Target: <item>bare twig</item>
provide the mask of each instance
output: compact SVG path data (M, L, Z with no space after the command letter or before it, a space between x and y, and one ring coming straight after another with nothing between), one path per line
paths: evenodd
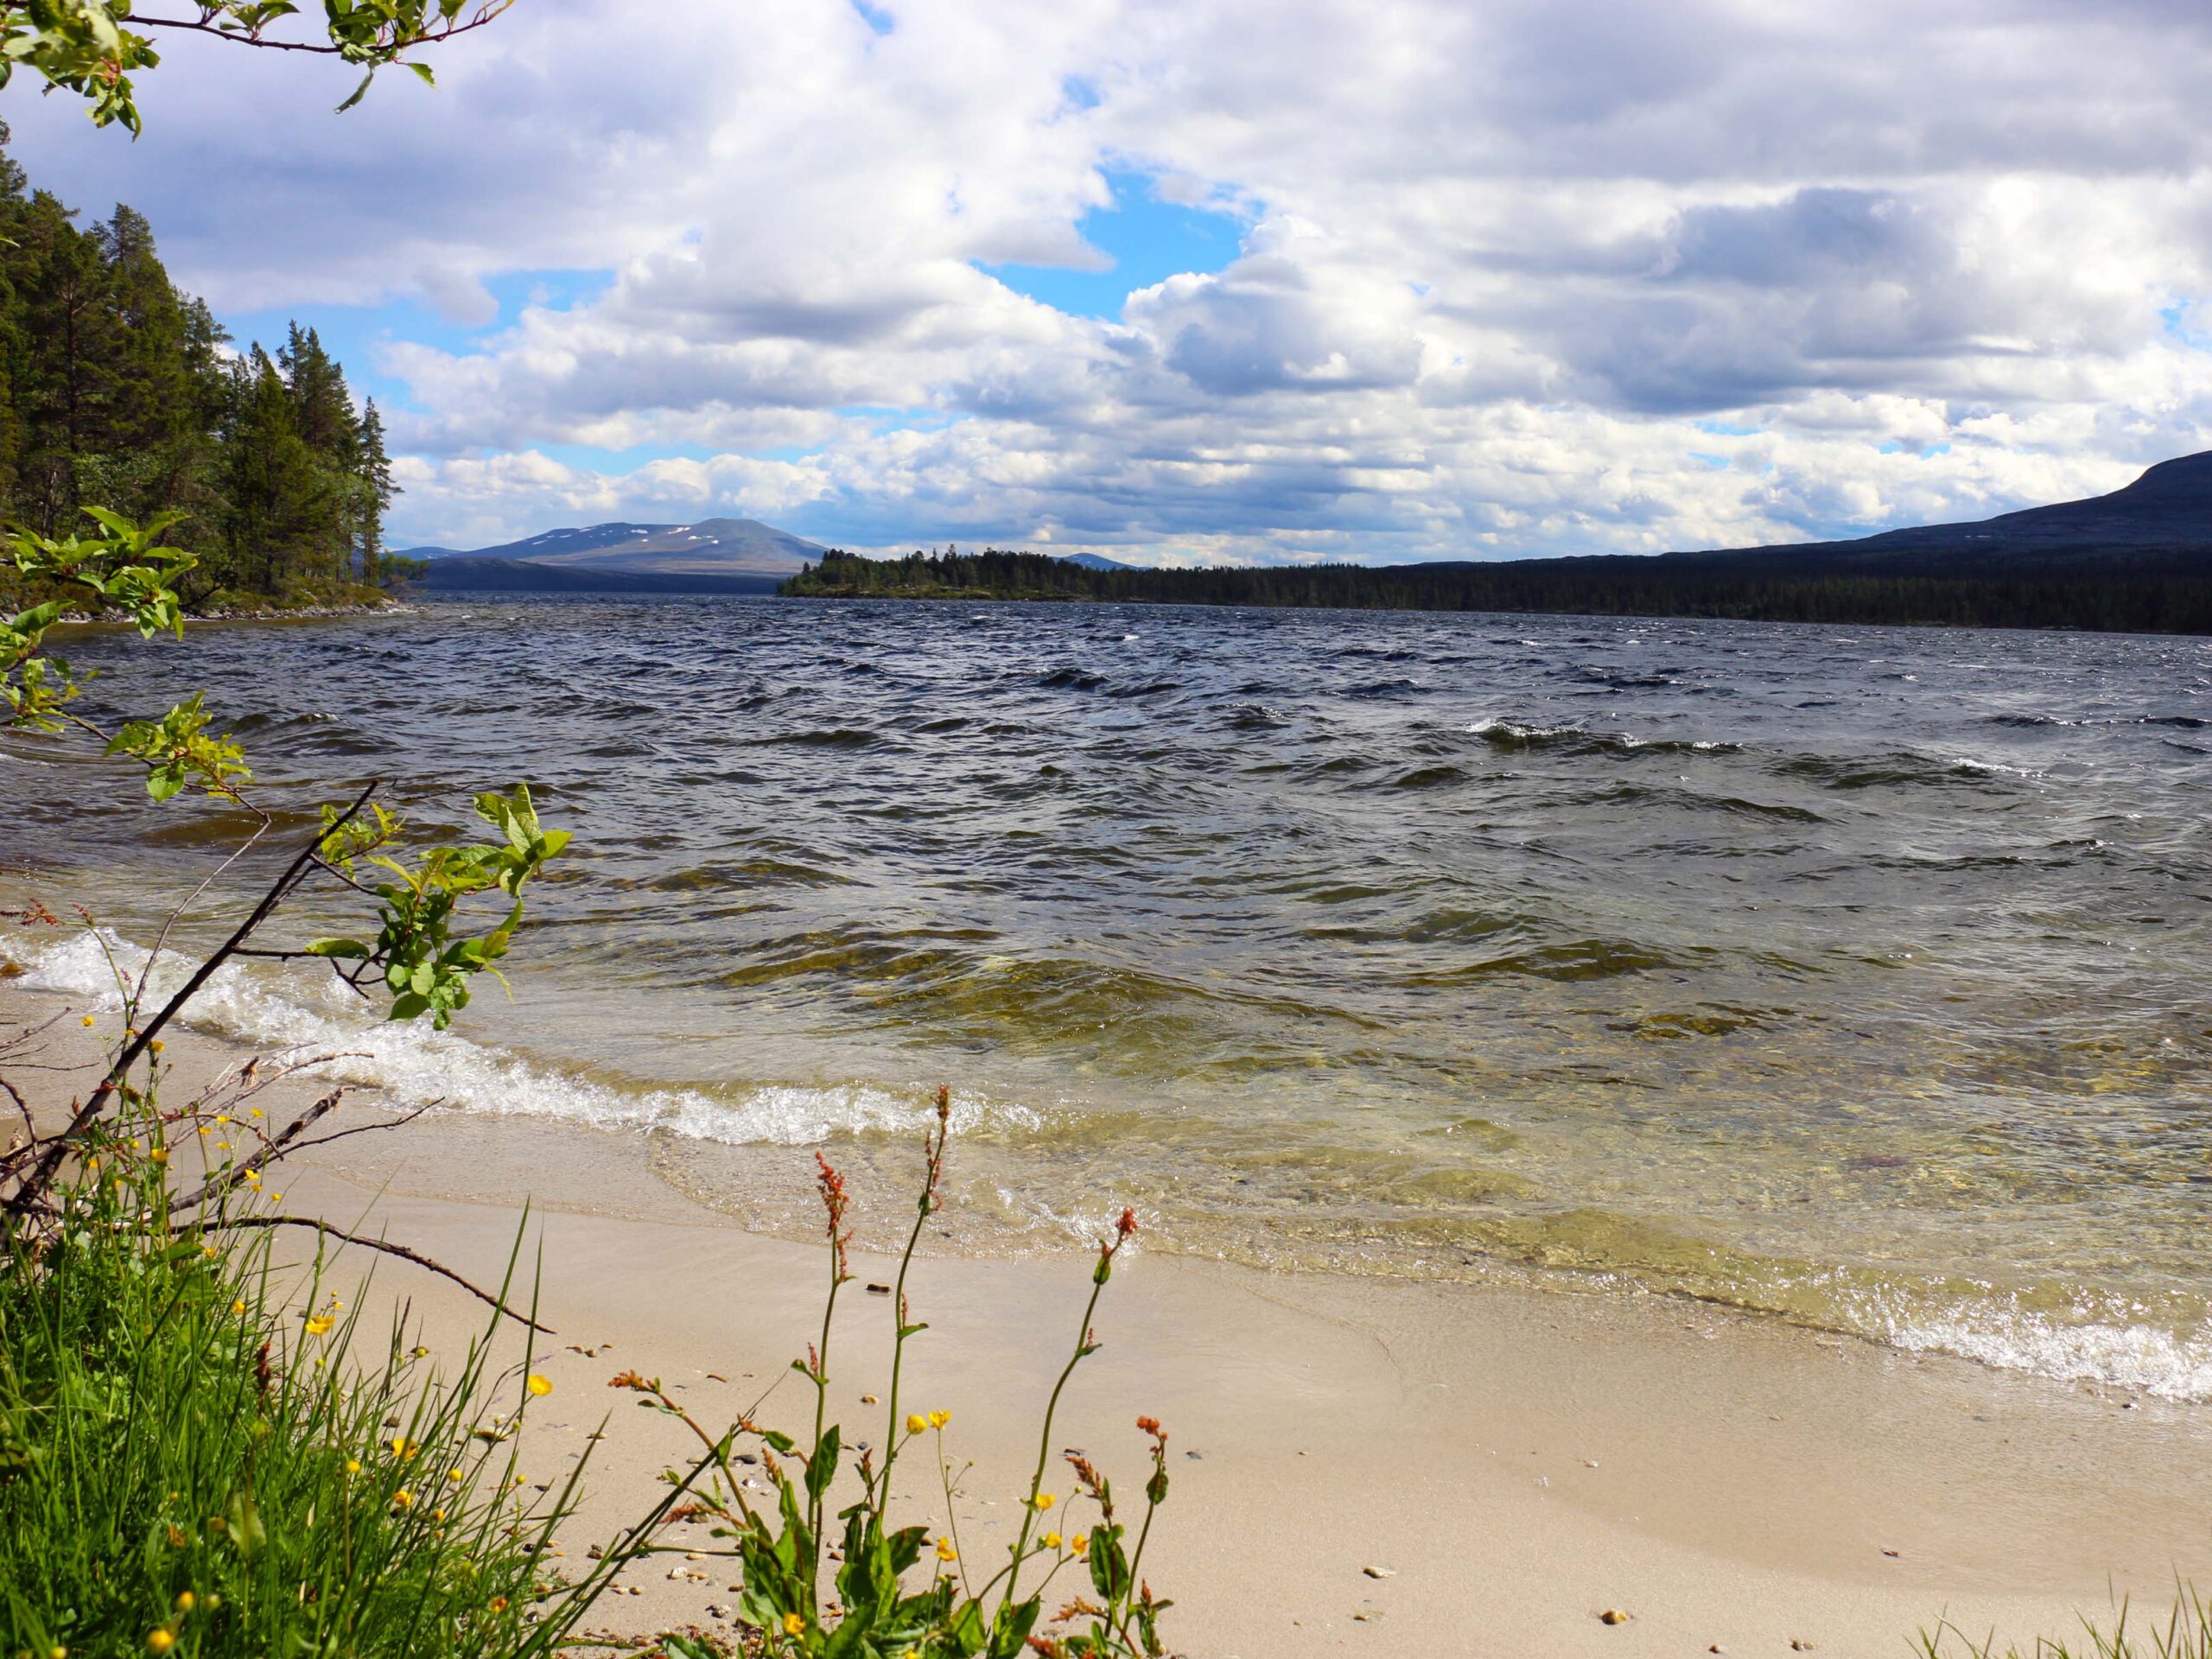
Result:
M305 1227L340 1241L401 1258L453 1281L509 1319L549 1337L558 1332L509 1307L505 1303L435 1261L406 1247L378 1238L350 1233L327 1222L310 1217L258 1216L222 1218L207 1224L208 1230L262 1230L280 1227Z
M38 1136L29 1107L22 1096L4 1077L0 1077L0 1093L4 1093L14 1104L22 1119L29 1144L36 1142Z
M299 1135L340 1104L346 1090L341 1086L314 1103L308 1109L251 1156L219 1179L206 1183L186 1197L171 1201L171 1213L195 1208L214 1193L232 1192L266 1166L283 1158Z
M6 1201L10 1214L27 1214L59 1169L67 1147L96 1119L123 1084L129 1071L164 1027L184 1008L224 963L237 954L258 927L267 921L308 870L327 837L360 812L381 782L372 779L332 823L321 828L258 901L249 916L155 1015L129 1039L105 1079L74 1113L67 1127L50 1142L43 1156Z
M213 14L204 10L199 18L175 18L134 14L127 20L132 24L203 33L234 43L266 49L323 55L341 55L346 49L338 44L271 40L255 31L222 27ZM457 20L438 29L423 30L385 44L378 49L399 53L421 46L436 44L485 26L505 10L512 0L487 0L476 15L464 22Z

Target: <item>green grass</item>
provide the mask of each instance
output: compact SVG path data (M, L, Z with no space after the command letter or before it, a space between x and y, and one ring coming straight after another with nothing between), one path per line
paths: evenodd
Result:
M2123 1602L2108 1629L2084 1617L2082 1633L2071 1641L2063 1637L2038 1637L2028 1650L2011 1643L2000 1649L1989 1638L1975 1639L1948 1622L1922 1634L1918 1646L1924 1659L2212 1659L2212 1611L2192 1585L2178 1586L2175 1602L2164 1623L2145 1627L2132 1619L2131 1608Z
M164 1171L143 1153L113 1140L70 1192L63 1225L0 1263L0 1656L409 1656L540 1651L582 1609L575 1593L557 1590L542 1605L543 1576L533 1565L573 1487L541 1500L515 1471L511 1433L531 1398L524 1369L493 1374L482 1341L446 1376L399 1325L373 1336L321 1287L319 1262L305 1285L273 1271L270 1234L226 1246L195 1231L168 1236Z

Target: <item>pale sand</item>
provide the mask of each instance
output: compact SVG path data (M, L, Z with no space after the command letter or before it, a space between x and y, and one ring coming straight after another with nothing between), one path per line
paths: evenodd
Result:
M2075 1609L2107 1612L2115 1592L2163 1611L2177 1572L2212 1575L2207 1468L2212 1412L2120 1397L1829 1338L1666 1298L1257 1274L1154 1254L1118 1272L1097 1320L1105 1348L1077 1373L1052 1448L1079 1447L1104 1465L1130 1500L1141 1482L1140 1411L1170 1426L1174 1486L1147 1561L1176 1648L1203 1659L1287 1659L1350 1651L1406 1659L1476 1654L1788 1655L1797 1642L1822 1655L1903 1655L1916 1630L1946 1615L1975 1633L2074 1633ZM567 1545L571 1559L657 1497L656 1471L683 1456L683 1431L604 1385L623 1366L658 1374L716 1427L781 1377L765 1416L797 1429L810 1421L805 1387L785 1369L817 1328L823 1250L751 1234L672 1192L652 1176L647 1142L540 1121L431 1116L391 1135L354 1137L283 1177L285 1211L370 1224L476 1277L495 1281L529 1194L531 1249L543 1249L543 1317L559 1332L538 1364L556 1382L524 1445L537 1478L563 1476L604 1414L612 1418L589 1465L590 1500ZM911 1350L906 1403L950 1408L955 1454L974 1460L960 1519L970 1562L988 1561L1013 1533L1044 1398L1079 1317L1089 1262L1075 1251L1024 1261L925 1258L910 1288L930 1331ZM695 1622L734 1600L722 1564L666 1556L628 1576L644 1593L603 1601L600 1625L639 1631ZM848 1287L832 1395L851 1436L876 1438L882 1421L858 1396L882 1391L887 1300ZM441 1353L457 1351L482 1310L442 1281L385 1260L372 1300L410 1295ZM62 1005L0 985L0 1032ZM51 1108L82 1074L10 1071ZM918 1520L940 1519L928 1459L909 1456ZM186 1038L171 1046L184 1077L223 1058L213 1045ZM91 1058L90 1033L57 1026L54 1060ZM886 1281L887 1263L859 1257L861 1279ZM1611 1606L1634 1615L1615 1629L1596 1618Z

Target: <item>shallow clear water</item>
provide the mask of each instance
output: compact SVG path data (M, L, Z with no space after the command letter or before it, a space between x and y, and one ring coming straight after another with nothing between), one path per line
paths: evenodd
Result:
M437 606L393 618L196 630L183 652L99 636L75 647L111 709L137 712L203 683L273 780L325 792L380 774L401 805L448 821L468 790L526 776L579 847L540 895L511 1007L480 1000L458 1041L384 1029L360 1067L404 1093L659 1131L658 1167L683 1190L765 1226L792 1225L784 1148L826 1140L863 1165L904 1156L921 1105L941 1080L960 1100L969 1242L1014 1249L1135 1200L1169 1249L1357 1272L1474 1275L1498 1259L1615 1274L1893 1341L2184 1395L2212 1397L2206 1212L2212 1201L2212 641L1577 619L601 599ZM118 805L105 769L20 738L0 748L0 854L54 904L88 890L105 922L136 938L229 826L211 807ZM238 976L216 1021L267 1038L351 1029L344 1003L312 980ZM86 948L15 932L2 944L45 983L90 983Z

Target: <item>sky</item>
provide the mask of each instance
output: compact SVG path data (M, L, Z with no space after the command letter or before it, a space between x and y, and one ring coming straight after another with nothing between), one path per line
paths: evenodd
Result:
M19 78L0 103L32 180L95 215L124 200L152 218L169 270L245 342L309 322L385 413L402 487L390 542L482 547L564 524L749 516L855 550L993 543L1168 563L1503 557L1730 546L1850 536L2106 492L2159 460L2212 447L2212 9L2191 0L522 0L494 25L436 50L437 87L393 73L345 116L342 67L185 36L143 81L138 143Z

